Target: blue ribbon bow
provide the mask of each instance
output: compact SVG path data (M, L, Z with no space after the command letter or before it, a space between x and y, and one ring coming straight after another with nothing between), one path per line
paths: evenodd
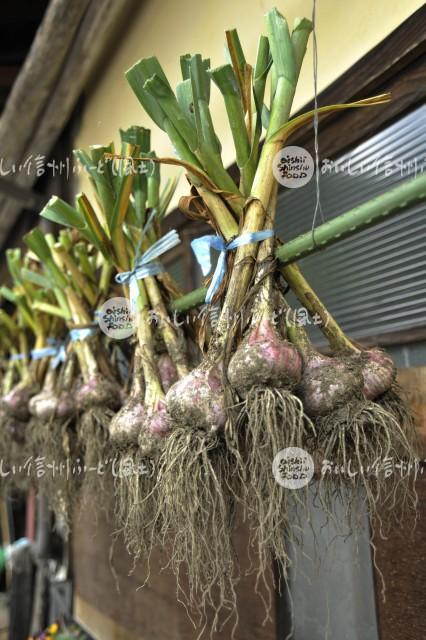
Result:
M118 273L115 277L116 282L120 284L129 284L131 307L134 312L136 310L139 291L137 281L150 276L154 276L164 271L164 268L157 259L162 254L178 245L181 241L176 230L171 230L155 243L135 261L135 265L131 271Z
M235 249L243 245L261 241L270 238L274 235L274 231L271 229L255 232L245 233L235 238L228 243L220 237L216 235L206 235L191 241L191 247L202 270L203 275L207 276L211 269L211 250L213 249L220 252L217 264L209 287L206 294L205 303L210 304L224 277L226 272L226 255L228 251Z

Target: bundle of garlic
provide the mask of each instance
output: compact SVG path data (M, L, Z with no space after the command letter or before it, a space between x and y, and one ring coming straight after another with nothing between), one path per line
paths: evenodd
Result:
M200 238L192 244L205 274L210 268L209 248L220 251L219 262L204 301L222 305L219 320L201 364L170 388L165 399L171 430L161 457L157 491L163 517L163 535L174 530L172 566L179 578L183 562L189 575L188 602L203 611L209 606L233 609L237 574L231 542L235 501L243 501L251 524L251 540L256 549L260 576L267 571L270 551L285 567L288 559L284 536L293 534L287 508L290 493L277 486L271 472L272 461L280 449L291 446L313 446L320 452L334 455L338 462L352 454L366 465L379 455L395 451L412 461L414 453L408 439L383 396L393 384L394 368L388 357L377 351L361 352L332 321L326 334L335 355L329 359L310 351L293 326L279 330L272 321L274 301L280 293L274 274L279 269L273 255L277 241L272 239L276 205L276 185L273 174L273 162L289 135L313 116L312 112L289 121L292 102L311 27L309 20L297 20L291 33L284 18L274 9L266 15L268 35L260 38L255 67L247 63L236 30L227 32L227 65L214 69L199 55L181 57L182 80L173 91L156 57L139 60L125 75L145 111L168 135L179 159L161 158L160 162L180 164L187 170L192 196L181 201L182 210L211 224L217 235ZM212 79L224 97L240 173L238 186L223 166L220 143L209 110L210 87ZM284 278L310 312L324 314L326 310L294 265L283 268ZM345 108L370 106L388 101L388 94L354 103L321 108L319 113ZM374 511L377 496L364 478L369 503ZM264 103L267 75L271 78L269 110ZM266 130L263 146L259 144L263 126Z
M272 557L280 563L285 578L289 561L288 543L299 538L308 488L297 492L279 485L272 472L273 461L285 448L305 448L317 461L329 460L342 469L353 459L361 473L320 478L317 495L330 516L335 493L342 493L351 502L360 495L373 516L386 510L393 516L416 501L412 474L386 481L379 475L362 473L381 459L393 456L413 467L415 460L414 422L395 382L394 362L381 349L364 350L345 335L294 263L304 239L296 238L293 254L274 232L277 210L277 184L272 173L276 157L289 135L313 117L313 112L289 120L294 95L312 25L308 19L297 20L291 33L285 20L275 8L266 15L267 36L261 35L254 67L247 62L236 30L226 32L228 64L214 69L198 54L181 56L182 80L173 91L156 57L140 60L125 74L146 112L168 136L179 158L157 158L150 146L150 131L137 126L121 132L120 154L112 144L74 152L89 174L95 198L78 193L73 206L53 196L40 215L64 228L45 235L37 227L23 238L29 251L9 250L7 258L13 285L0 290L10 310L0 309L0 349L3 374L0 421L3 431L0 454L19 462L40 451L66 470L38 481L56 511L65 516L80 496L109 496L113 477L117 524L133 557L147 559L155 543L169 551L168 564L177 576L179 597L199 615L202 630L208 610L213 609L212 632L218 628L223 615L236 616L236 585L240 576L232 539L237 508L241 504L249 527L249 544L258 580L267 586ZM184 166L192 192L179 203L184 214L208 223L216 233L193 240L192 247L205 276L210 273L212 249L219 253L217 265L201 297L189 294L191 301L218 310L218 323L173 323L170 311L179 307L180 291L164 267L160 258L180 242L176 230L163 234L161 226L176 184L172 179L160 190L160 163ZM209 105L212 80L224 97L239 170L239 184L224 167ZM319 319L331 354L318 353L303 328L292 321L282 284L283 278L304 307ZM110 301L119 299L130 315L124 336L100 331ZM353 103L320 108L318 113L383 104L388 94ZM409 186L398 195L398 207L419 192ZM335 231L326 231L333 241L343 233L335 220ZM264 104L270 78L270 105ZM6 486L17 485L15 477L4 482ZM364 219L372 223L369 207Z

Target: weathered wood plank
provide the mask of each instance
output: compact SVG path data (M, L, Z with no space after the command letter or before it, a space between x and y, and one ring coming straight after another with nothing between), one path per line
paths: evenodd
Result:
M117 28L117 20L126 15L134 0L97 0L89 6L87 13L63 67L60 77L41 120L27 149L28 154L32 151L43 155L47 155L69 118L76 103L102 54L106 53L105 46L108 42L113 30Z
M419 518L414 531L412 520L401 527L395 526L386 539L375 539L377 549L376 556L376 561L385 581L386 589L386 602L381 596L381 580L377 574L377 605L381 640L418 640L426 638L426 618L425 614L426 598L425 590L426 574L426 470L417 482L417 489L419 498L418 507Z
M109 616L101 612L83 599L77 595L74 599L74 615L75 619L80 625L94 637L104 640L129 640L129 630L118 624ZM140 636L138 640L145 640L145 638Z
M75 596L80 608L79 620L84 626L93 628L96 619L100 625L95 636L106 640L123 637L115 630L127 629L130 637L153 640L195 640L197 633L184 608L177 600L175 577L168 570L160 571L165 563L165 557L158 551L152 554L150 581L144 588L136 591L146 578L143 569L139 564L131 574L132 561L121 543L117 542L114 550L113 565L117 578L117 583L111 570L110 555L112 524L103 514L99 514L98 523L94 523L93 512L89 507L76 519L73 541L74 587ZM243 578L237 590L238 596L240 621L234 640L276 640L274 611L272 621L262 627L265 614L264 608L259 596L255 594L255 579L253 575ZM235 541L236 551L241 560L243 574L248 569L247 556L247 538L245 526L241 525L236 532ZM214 634L215 640L230 640L232 624L227 624L221 633ZM96 611L96 617L84 613L84 605L87 611ZM206 640L210 637L208 628L201 640Z
M394 526L385 539L380 538L378 532L375 540L377 565L383 576L386 587L386 602L382 599L380 575L376 575L377 591L377 605L381 640L418 640L426 637L426 618L424 614L426 602L425 584L426 580L426 468L423 464L423 471L419 474L417 484L418 500L417 511L418 517L415 529L413 518L408 519L402 526ZM405 390L415 414L422 444L421 457L426 460L426 367L401 369L398 374L398 380Z
M89 79L111 39L113 32L129 14L134 4L134 0L92 0L74 40L63 63L60 75L44 110L33 129L25 147L21 151L19 162L31 156L47 156L67 123L77 102ZM5 240L11 228L22 210L22 206L17 202L0 197L0 246ZM31 172L19 172L13 176L15 182L21 186L28 189L32 187L37 178L34 163ZM2 157L7 157L4 152L2 148ZM15 120L16 127L19 121Z
M418 430L421 443L421 454L426 460L426 366L424 367L418 367L402 369L398 370L398 380L405 391L415 416L416 424ZM426 511L424 515L426 516Z
M39 206L43 206L44 198L36 192L31 190L1 176L0 177L0 194L6 195L6 196L22 206L27 208L31 208Z
M14 84L0 119L0 147L2 155L8 162L20 162L22 154L34 133L36 123L52 92L81 20L90 0L51 0L50 4L22 68Z

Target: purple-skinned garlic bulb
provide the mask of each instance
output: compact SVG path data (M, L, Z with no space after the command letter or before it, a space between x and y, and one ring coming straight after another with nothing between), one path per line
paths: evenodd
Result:
M133 370L133 376L131 390L128 398L119 411L113 417L109 426L109 434L111 443L119 448L123 448L137 445L139 433L142 428L147 416L144 400L145 386L140 348L136 348Z
M275 327L268 318L263 317L257 326L252 328L230 360L228 371L228 377L231 384L243 399L251 387L258 385L270 385L276 387L292 387L300 381L302 369L302 360L296 347L280 337Z
M68 392L62 391L57 397L52 391L46 390L43 391L32 397L29 403L29 409L31 414L41 420L46 421L55 418L62 420L65 420L72 416L76 411L76 407L72 395Z
M2 399L2 406L5 412L10 416L23 421L28 420L30 414L28 405L31 398L38 392L38 388L34 384L26 383L20 383L5 395Z
M118 384L109 380L100 374L90 376L92 377L81 385L77 391L76 398L78 410L84 411L94 407L105 407L112 410L117 410L121 405L121 396Z
M363 362L362 367L362 373L364 382L363 389L364 396L370 400L374 400L390 389L396 378L396 367L391 357L383 351L376 349L372 349L363 352L362 357Z
M173 361L168 353L164 352L165 353L160 354L157 361L157 365L161 383L164 392L165 394L178 379L177 369Z
M154 454L160 445L162 440L170 434L171 430L171 421L167 411L166 402L160 399L153 410L147 414L142 427L139 433L138 439L139 449L143 456L148 456Z
M305 357L305 362L302 380L299 386L299 392L306 412L310 417L324 415L351 400L355 395L359 395L362 385L362 377L359 365L359 361L341 360L316 353Z
M298 348L303 360L303 369L302 378L298 386L298 392L308 416L313 417L325 415L354 398L354 396L361 397L362 393L363 379L361 369L361 361L359 353L339 358L322 355L314 349L303 327L293 325L289 325L288 329L291 340Z
M224 427L227 418L225 406L224 394L221 379L221 372L219 366L205 362L172 386L166 395L167 409L173 424L194 429L201 429L207 432L220 430Z

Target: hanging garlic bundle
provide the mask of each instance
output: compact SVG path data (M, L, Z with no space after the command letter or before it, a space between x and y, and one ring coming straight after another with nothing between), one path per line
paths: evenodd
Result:
M31 396L36 390L34 374L34 368L29 366L28 342L27 337L20 323L21 312L17 309L17 321L1 310L1 330L0 334L4 355L5 367L1 383L0 420L1 433L0 450L0 456L2 467L1 492L14 488L26 489L31 481L23 474L16 474L13 470L14 466L23 468L32 451L30 434L31 428L29 424L30 418L28 410L28 403ZM9 301L13 291L6 292L2 286L2 294L10 294ZM15 341L21 346L18 352Z
M118 455L118 509L126 539L133 542L133 552L138 555L147 547L139 539L139 533L131 524L129 514L146 524L141 503L150 496L156 480L147 482L136 473L131 480L120 469L129 452L135 455L135 470L139 469L138 462L156 449L168 430L163 400L164 393L179 376L187 373L186 339L182 331L172 326L167 315L166 305L177 290L170 278L162 276L156 262L154 272L159 277L133 278L137 285L137 330L138 346L134 360L134 374L131 378L131 393L120 411L123 395L117 380L117 373L110 357L108 343L100 339L95 316L98 307L110 295L116 295L117 286L110 281L113 269L124 272L139 250L153 252L158 244L154 258L179 241L176 233L165 243L156 243L159 226L174 190L174 181L170 180L160 195L159 188L159 166L147 177L144 172L124 171L121 162L117 176L110 162L102 172L95 170L99 161L105 162L105 154L114 152L112 145L92 148L89 156L80 150L76 154L89 171L98 203L95 209L84 194L78 194L75 208L56 197L52 198L41 213L43 217L70 228L60 231L58 238L35 229L24 237L30 250L23 266L19 250L9 252L9 267L15 282L15 291L3 287L3 295L16 304L19 312L36 337L31 370L36 368L40 375L30 377L24 362L15 358L13 366L22 370L23 382L4 398L5 416L19 412L19 419L27 421L31 413L34 422L31 433L35 446L46 454L45 459L60 470L42 483L55 510L68 511L81 484L81 477L67 477L85 464L85 486L89 489L107 489L112 464ZM149 131L135 127L122 134L122 154L149 152ZM148 309L162 318L155 332L150 325ZM135 503L135 485L145 481L140 501ZM4 314L4 322L17 333L14 321ZM123 285L124 296L129 292L128 283ZM150 500L153 517L155 503ZM38 385L29 384L34 379Z
M296 347L286 339L274 317L277 294L274 274L273 239L264 240L259 249L250 323L239 345L230 359L227 371L229 382L238 395L240 409L236 432L242 439L240 446L243 450L248 482L248 489L244 498L251 528L251 541L258 559L258 576L267 574L273 557L279 561L284 572L288 561L288 541L296 537L294 522L290 522L288 516L290 501L295 500L302 503L305 497L303 492L291 492L278 485L271 471L271 463L278 452L289 447L303 447L308 437L315 433L313 425L305 413L303 404L294 392L302 377L302 359ZM267 212L267 220L271 225L275 217L276 193L271 195L271 202Z
M37 232L28 239L36 252L31 251L21 259L21 252L17 250L9 251L8 258L11 273L19 273L19 285L26 298L25 305L22 296L18 298L18 311L22 316L22 323L26 330L20 335L29 359L34 361L29 365L37 374L39 392L33 395L28 404L28 410L32 417L26 429L28 445L33 459L43 461L47 468L38 478L43 490L47 495L55 511L65 516L70 512L70 506L76 494L76 478L68 479L68 474L74 459L78 457L73 419L77 411L73 390L74 376L74 359L63 343L64 337L67 333L66 322L71 320L71 313L62 287L63 281L48 249L56 243L52 235L46 235L49 247L43 237L39 241ZM35 334L34 348L28 350L28 330ZM49 264L42 262L47 255L50 260ZM38 258L37 251L43 257Z
M301 302L313 313L317 313L323 322L319 325L330 345L333 355L325 356L315 351L302 327L289 327L290 337L301 353L304 366L299 392L307 413L315 422L317 434L315 448L318 455L344 471L337 486L350 501L359 499L361 488L364 493L360 496L367 504L369 512L380 519L401 518L407 508L414 508L417 500L414 487L416 451L414 426L404 399L399 396L394 384L396 371L392 358L379 349L363 350L353 344L321 303L296 266L287 267L283 271L286 279ZM328 512L332 511L333 497L336 492L336 478L325 475L320 485L320 495ZM387 460L406 466L403 474L393 473L386 479L383 466ZM349 518L353 515L349 509Z
M13 290L3 286L1 290L3 297L16 306L20 324L31 330L35 338L35 348L42 348L45 344L45 336L46 326L40 316L32 311L33 290L29 284L24 281L21 274L22 265L20 249L6 251L6 255L10 275L13 282ZM7 415L22 421L28 420L29 416L28 404L31 397L39 391L39 381L36 375L36 369L42 369L45 363L32 363L28 367L28 344L24 353L21 368L21 381L9 391L2 399L2 406ZM18 326L14 320L7 320L7 315L3 312L2 318L10 332L12 337L18 335ZM19 335L25 340L23 331Z
M119 458L118 467L120 471L116 484L118 513L118 520L123 530L125 540L131 553L137 557L149 554L158 524L159 512L157 507L156 480L156 466L158 456L170 431L169 419L165 410L165 392L175 380L188 372L187 342L184 333L173 325L168 316L167 305L173 293L161 281L161 267L153 260L180 242L177 233L170 232L162 239L158 237L161 222L174 189L174 182L169 182L160 195L159 165L153 164L154 169L149 175L137 174L133 184L133 200L138 229L129 217L123 217L136 241L132 252L134 271L118 274L117 279L123 283L129 282L131 295L135 297L137 347L135 351L131 388L128 400L112 420L109 431L111 444ZM154 155L150 150L149 131L134 127L122 133L123 143L134 144L135 153ZM149 319L151 310L159 324L154 326ZM157 353L157 344L161 344L162 354ZM143 467L148 474L142 475L138 472ZM119 271L123 271L123 264L118 264ZM149 264L155 264L150 274Z
M7 255L13 286L0 289L13 311L0 310L0 349L2 370L0 420L4 435L0 453L20 461L29 452L39 451L68 468L86 467L86 474L37 479L40 489L46 492L55 511L63 516L70 512L77 496L107 497L114 492L117 526L133 558L148 560L154 544L169 552L168 563L177 578L179 598L196 614L203 634L208 614L212 632L220 628L224 617L237 620L236 587L241 574L232 541L238 505L248 523L250 554L260 592L268 591L272 557L280 563L280 575L287 576L289 542L298 541L308 489L296 493L276 483L271 469L276 456L286 447L304 447L319 463L328 461L345 471L350 462L365 472L352 476L331 474L320 478L318 496L330 518L335 494L349 498L349 515L360 495L373 515L396 514L415 504L414 474L386 479L371 472L379 459L393 458L405 463L410 473L415 462L413 420L401 397L392 360L380 349L363 350L346 336L293 263L280 268L277 258L289 247L273 236L277 209L277 186L273 174L274 160L291 133L313 118L313 112L288 120L312 24L307 20L296 20L293 31L275 8L266 15L267 35L260 38L255 66L247 63L236 30L226 32L228 63L215 69L198 54L181 57L182 80L173 91L156 57L140 60L125 74L146 112L169 137L178 158L157 158L151 148L149 131L137 126L121 132L120 155L111 144L74 152L89 174L95 199L79 193L73 206L54 196L40 214L63 228L57 236L34 229L23 238L30 251L10 250ZM208 311L217 311L217 324L175 325L168 312L177 306L179 291L162 264L162 255L180 242L175 230L162 235L161 225L175 188L173 179L160 191L160 163L184 166L192 192L180 201L183 212L210 225L216 234L193 239L192 246L204 275L210 274L212 249L220 254L204 300ZM130 299L135 336L119 345L99 332L96 316L105 301L118 296ZM325 355L316 350L303 328L288 318L277 323L276 306L288 310L281 286L282 276L305 308L318 318L332 354ZM212 80L224 98L239 171L238 185L224 166L209 107ZM386 103L388 94L348 104L320 108L317 113ZM268 76L270 80L270 105L264 105ZM3 485L16 486L15 479L4 480Z
M76 382L74 395L75 405L68 410L77 414L77 434L80 448L85 457L86 472L83 479L88 487L99 487L98 466L104 462L106 441L105 431L114 412L121 404L121 396L120 389L108 362L103 345L95 334L93 327L93 311L88 304L95 302L94 286L89 283L77 266L73 252L73 246L67 242L67 236L63 234L59 236L59 243L52 237L46 238L39 229L35 229L24 237L24 241L44 266L54 292L61 291L56 305L52 304L43 307L48 314L57 315L65 319L70 329L71 345L78 361L80 378ZM50 201L42 214L46 215L47 208L56 209L59 215L71 215L74 209L56 199ZM63 441L59 434L63 432L64 420L55 414L55 422L50 425L56 427L58 443ZM76 489L81 483L82 477L71 476L71 481L76 483Z
M101 281L107 284L103 291L105 299L112 268L119 272L116 279L126 297L130 294L132 308L135 318L137 344L130 374L130 392L121 408L115 415L111 412L98 431L81 429L85 442L85 462L107 459L113 463L117 496L117 518L129 548L136 557L146 553L151 544L156 518L156 503L154 498L155 476L150 472L168 431L168 417L165 412L164 393L177 378L188 372L186 335L168 319L167 305L176 291L170 279L162 274L157 258L180 241L175 232L160 238L160 225L174 190L174 180L169 180L161 194L159 167L151 150L149 130L133 127L121 133L121 154L117 156L112 145L92 147L88 154L80 150L75 153L90 174L98 205L94 208L84 194L78 195L76 209L54 197L41 214L52 221L71 227L97 249L106 272L101 274ZM79 391L79 397L89 394L98 387L89 380ZM132 159L139 154L146 154L153 162L145 163ZM150 312L159 319L158 326L154 327L150 321ZM103 169L100 173L95 169L101 160ZM85 411L81 422L88 423Z
M24 266L26 258L22 258L21 249L10 249L6 253L10 276L13 282L13 290L2 286L1 293L17 309L11 318L3 309L0 313L1 321L10 336L2 339L10 345L11 370L5 380L6 387L12 384L15 369L19 373L20 381L5 393L1 401L4 424L5 439L3 444L7 453L8 464L20 469L20 473L10 472L10 483L25 487L29 485L32 461L41 454L39 444L40 422L32 411L33 400L43 386L49 362L47 356L51 348L48 343L47 335L54 336L59 329L57 321L41 313L35 304L38 297L36 288L24 278Z
M167 133L180 160L161 158L161 162L184 165L192 186L190 197L182 200L182 209L192 217L208 221L219 235L214 239L200 239L199 260L204 269L209 245L220 250L219 266L209 288L207 302L223 302L220 318L202 363L170 389L165 398L171 429L161 461L158 492L167 531L176 530L172 565L178 576L183 562L189 565L189 603L204 609L208 605L226 608L234 588L234 564L229 541L232 533L233 495L242 498L252 519L253 540L259 556L260 575L265 572L268 549L285 565L287 557L283 539L287 530L285 513L277 515L280 501L266 509L267 492L278 493L272 477L264 479L278 448L312 441L314 432L318 431L317 446L321 446L330 431L334 440L339 423L325 425L311 405L317 403L316 363L296 344L287 343L272 324L271 300L275 297L272 276L265 275L262 263L267 245L272 252L273 242L269 239L258 254L259 243L274 217L274 181L272 168L275 157L290 134L314 117L312 111L288 122L292 102L311 27L309 20L297 20L291 36L284 18L274 9L267 14L268 37L261 36L255 69L246 62L236 31L226 32L230 64L209 71L209 61L189 54L181 58L183 81L173 91L156 57L140 60L125 74L139 101L155 123ZM349 431L359 434L362 420L382 427L377 444L386 433L394 443L402 444L399 431L388 422L393 417L376 403L363 401L363 381L381 374L387 364L377 352L343 359L339 354L326 363L331 379L337 375L335 388L330 381L330 416L343 398L362 398L362 412L351 411ZM221 149L209 111L210 79L214 81L224 97L241 177L238 187L223 166ZM384 103L390 98L385 95L353 103L320 108L318 113ZM269 111L264 104L265 82L271 73L271 103ZM293 267L286 267L283 274L297 295ZM248 315L252 320L242 336L238 333L237 322ZM219 600L213 598L212 574L218 584ZM267 131L264 146L259 146L263 123ZM240 403L239 419L235 422L234 403ZM358 455L366 455L368 447L355 448ZM358 440L354 436L348 446L351 450ZM302 389L300 401L294 390ZM341 417L341 423L347 426L347 418ZM280 492L284 505L288 498ZM246 492L247 475L251 486ZM235 248L232 259L227 254Z
M224 368L225 352L230 347L228 319L241 312L252 276L252 260L256 258L258 242L264 236L249 236L264 229L265 215L273 189L272 162L281 145L281 140L266 141L261 152L259 143L262 130L262 112L267 113L263 105L267 74L273 66L272 99L267 135L274 133L287 121L310 28L309 21L297 21L291 37L283 17L275 10L267 15L269 37L260 37L257 60L254 70L246 63L236 31L227 32L228 51L232 63L208 72L209 62L198 55L181 57L183 80L174 94L156 57L142 60L126 73L129 82L143 106L156 123L168 133L183 165L187 168L196 195L201 201L203 214L228 242L241 233L245 240L235 242L236 254L229 277L219 324L211 340L208 351L200 365L170 389L166 396L166 405L172 427L161 461L158 491L167 531L174 530L172 566L179 577L182 562L189 566L189 603L204 611L207 606L234 608L236 571L231 543L234 495L241 492L235 485L236 477L245 475L244 462L237 450L232 428L228 430L228 393L225 388L226 372ZM222 165L220 144L214 130L208 106L211 77L225 98L240 169L240 186L236 185ZM300 403L295 399L293 407L292 416L300 413ZM295 367L299 356L294 351ZM219 593L217 600L214 594L215 588ZM266 563L262 558L262 571Z

